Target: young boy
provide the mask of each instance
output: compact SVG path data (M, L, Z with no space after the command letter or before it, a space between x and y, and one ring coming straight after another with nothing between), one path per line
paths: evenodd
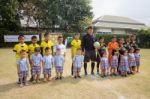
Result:
M39 81L41 70L42 61L42 57L40 53L41 51L39 47L36 47L34 51L34 55L33 53L30 58L32 67L31 68L32 70L31 75L32 73L34 84L36 80L37 84Z
M44 82L49 81L50 81L51 73L51 71L53 63L53 58L51 54L50 56L50 48L47 47L45 50L46 54L43 58L43 70L44 78Z
M52 50L53 44L50 40L50 36L49 33L45 33L44 36L44 41L42 41L40 46L42 50L42 55L45 55L45 48L48 47L50 48L50 54L52 54Z
M17 62L20 58L20 51L22 50L26 50L24 51L28 52L28 47L25 43L25 39L24 35L19 35L18 38L19 43L14 46L13 50L16 54L16 60ZM18 84L20 84L20 79L18 79ZM26 54L25 56L27 59L28 55L28 54Z
M73 64L74 76L75 80L78 76L78 78L81 78L80 74L81 68L83 64L84 60L84 57L82 55L82 49L80 48L76 50L78 51L77 52L73 59Z
M61 53L61 50L59 49L56 50L56 55L54 57L54 63L56 70L56 76L55 80L56 80L60 79L61 81L62 77L63 69L64 61L65 61L64 57Z
M78 48L81 48L81 44L80 35L79 33L76 33L74 36L73 40L71 42L71 46L72 58L73 60L73 58L76 54ZM73 77L73 64L72 62L71 70L71 74Z
M59 43L55 45L53 49L54 55L56 55L56 50L59 49L61 50L61 55L65 56L66 51L66 47L63 43L63 37L62 36L58 36L58 40L57 38L58 42Z
M26 51L25 50L21 50L20 53L20 58L17 62L18 78L19 76L20 82L20 87L23 87L23 82L24 84L24 85L28 85L27 82L28 70L29 66L29 62L27 58L25 58L26 54Z
M30 59L31 55L34 53L34 49L37 47L40 47L38 43L37 45L37 37L36 36L32 36L31 41L32 42L29 46L29 59ZM33 81L33 77L31 75L30 81ZM29 63L31 64L31 62ZM31 66L32 65L30 65L30 66ZM31 69L31 71L32 71L32 70ZM30 61L30 60L29 60L29 61Z

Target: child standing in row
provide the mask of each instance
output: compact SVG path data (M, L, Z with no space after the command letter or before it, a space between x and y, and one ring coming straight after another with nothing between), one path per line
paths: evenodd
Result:
M56 76L55 80L56 80L60 79L61 81L62 77L63 71L64 62L65 60L63 55L62 54L60 49L57 49L56 51L56 55L54 57L54 63L56 71Z
M136 69L136 62L134 52L134 48L132 46L129 50L128 55L129 60L128 58L129 62L129 65L131 74L135 74L136 72L135 67Z
M39 80L41 71L42 61L42 55L40 53L41 51L39 47L37 47L36 49L35 47L35 51L33 55L32 53L31 59L30 57L32 68L32 70L31 75L32 73L34 83L37 82L38 84Z
M84 57L82 55L82 49L80 48L76 50L78 51L77 52L73 59L73 66L74 76L75 80L77 77L80 78L81 78L80 74L81 68L83 64L84 60Z
M18 78L19 76L20 82L20 87L23 87L23 83L25 85L29 85L27 83L27 79L29 67L29 62L27 58L25 58L26 54L26 51L25 50L21 50L20 53L20 58L17 62Z
M43 58L43 70L44 78L44 82L52 80L50 79L51 75L51 72L53 64L53 58L51 54L50 56L50 49L48 46L45 50L46 54Z
M136 72L139 73L140 61L140 50L141 49L137 48L135 50L134 56L135 54L136 67L136 69L137 67Z
M111 66L111 75L115 75L116 77L117 73L118 63L119 56L119 52L117 50L113 50L112 53Z
M103 51L101 54L101 77L103 78L108 76L109 72L109 61L108 60L106 51Z
M128 57L128 53L127 50L123 50L125 51L122 51L122 54L120 58L119 66L118 70L119 70L122 76L127 76L127 74L130 70L129 69Z

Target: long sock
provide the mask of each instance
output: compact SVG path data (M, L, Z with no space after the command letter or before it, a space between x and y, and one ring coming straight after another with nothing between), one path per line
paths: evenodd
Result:
M91 73L94 73L95 62L92 62L91 65Z
M72 64L71 71L71 75L73 75L73 62Z
M99 65L100 63L98 61L97 66L97 72L99 72Z
M87 63L84 63L84 69L86 75L87 73Z

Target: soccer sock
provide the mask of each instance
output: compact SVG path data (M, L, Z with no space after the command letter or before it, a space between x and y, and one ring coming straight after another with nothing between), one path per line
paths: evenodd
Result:
M87 72L87 63L84 63L84 69L86 75Z
M99 65L100 63L98 61L97 66L97 72L99 72Z
M93 73L94 72L95 62L92 62L91 65L91 73Z
M71 71L71 75L73 75L73 62L72 64Z

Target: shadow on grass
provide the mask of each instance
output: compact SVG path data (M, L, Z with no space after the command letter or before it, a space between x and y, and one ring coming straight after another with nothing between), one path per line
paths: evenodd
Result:
M92 76L94 75L90 75L86 76L82 75L81 77L83 78L78 78L76 79L70 76L66 76L62 78L64 79L60 80L55 80L54 76L50 82L43 82L43 79L40 79L40 82L38 83L33 84L32 82L28 82L29 84L29 86L34 86L42 84L50 84L52 86L57 86L57 85L70 83L71 84L78 84L80 81L85 80L89 82L95 81L99 81L99 82L101 81L110 80L114 81L112 80L125 79L126 79L132 76L132 75L126 77L116 76L109 76L105 78L101 78L101 77L96 75ZM14 82L15 83L11 83L0 85L0 93L9 91L11 90L20 88L19 85Z

